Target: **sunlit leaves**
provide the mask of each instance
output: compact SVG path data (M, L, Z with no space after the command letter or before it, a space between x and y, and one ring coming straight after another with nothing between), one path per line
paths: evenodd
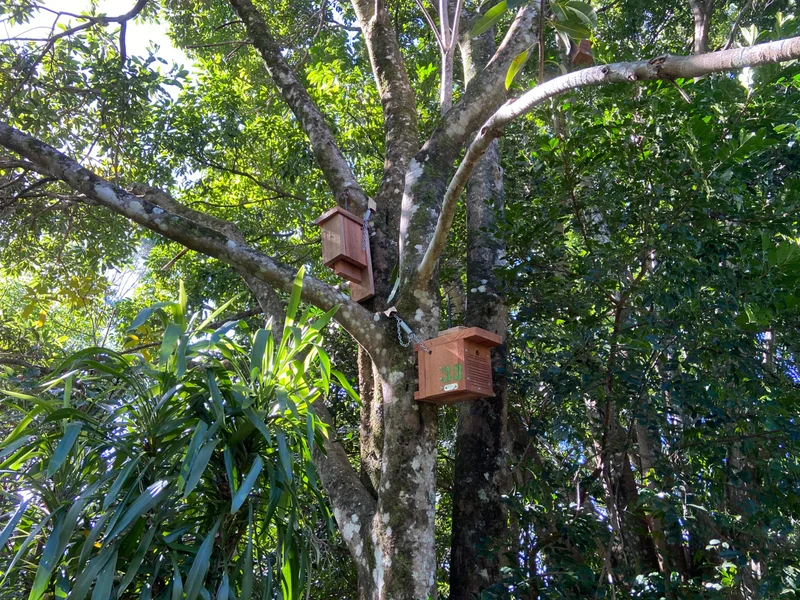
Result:
M330 362L321 348L322 332L335 312L300 311L301 269L287 312L286 334L276 346L271 332L226 326L223 331L192 331L184 296L174 303L161 303L139 314L133 323L140 329L154 320L165 324L161 348L155 363L100 348L88 348L67 358L41 388L43 394L57 394L52 401L27 393L4 390L24 416L3 443L1 451L21 469L23 486L37 470L31 456L43 456L50 480L34 489L35 504L59 496L80 498L52 513L53 523L32 511L30 502L19 505L0 535L7 540L15 540L16 558L8 567L13 574L35 539L42 539L45 551L32 588L33 598L41 598L57 576L76 598L105 598L114 582L147 596L158 569L170 571L172 596L200 597L204 589L241 590L248 596L265 584L259 573L210 568L209 556L242 551L255 569L255 556L277 551L250 533L230 545L221 529L222 518L208 533L205 529L222 513L228 526L257 518L260 527L295 535L314 525L328 510L304 511L321 502L315 470L310 465L312 447L321 441L321 425L309 406L330 383ZM297 544L298 560L279 561L294 591L302 590L299 567L307 574L309 544ZM76 525L84 520L92 524L81 533ZM66 551L73 552L76 560L63 562ZM205 539L198 549L191 544L198 537ZM182 351L186 353L184 362L174 358ZM286 519L293 523L287 533Z

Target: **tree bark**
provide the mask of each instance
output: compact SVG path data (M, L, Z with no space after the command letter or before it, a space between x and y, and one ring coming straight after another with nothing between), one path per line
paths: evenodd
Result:
M714 7L714 0L689 0L689 3L693 18L694 25L693 44L693 54L702 54L708 52L708 42L711 19Z
M459 404L454 476L450 578L450 597L454 600L469 599L489 585L500 580L500 569L503 563L502 543L507 532L507 512L502 496L509 490L510 478L507 461L507 399L506 354L507 308L495 270L505 256L505 242L494 233L503 217L504 199L499 147L496 141L478 163L470 180L466 198L467 216L467 295L466 325L482 327L503 336L503 345L493 350L494 396ZM460 44L465 75L469 83L494 54L494 32L490 31L476 39L463 38Z

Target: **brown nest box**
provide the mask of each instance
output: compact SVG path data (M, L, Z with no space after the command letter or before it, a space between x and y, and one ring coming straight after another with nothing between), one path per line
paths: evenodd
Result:
M415 393L415 400L440 404L449 404L493 395L491 356L490 348L501 345L503 339L499 335L477 327L457 327L441 332L438 337L422 342L431 352L426 352L420 344L415 345L418 358L419 391Z
M356 301L362 301L374 296L374 288L369 243L364 244L364 223L361 218L340 207L336 206L327 211L314 222L321 227L322 253L323 263L341 277L351 282L351 297Z

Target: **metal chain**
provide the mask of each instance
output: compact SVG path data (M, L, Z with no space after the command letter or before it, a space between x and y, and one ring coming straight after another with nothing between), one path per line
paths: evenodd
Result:
M362 230L363 228L362 250L366 251L368 243L368 223L371 213L371 209L367 208L366 212L364 213Z
M427 348L423 342L396 313L392 316L397 320L397 327L398 341L402 347L408 347L412 342L419 345L423 350L429 354L432 354L431 350ZM404 342L402 333L405 332L408 339Z

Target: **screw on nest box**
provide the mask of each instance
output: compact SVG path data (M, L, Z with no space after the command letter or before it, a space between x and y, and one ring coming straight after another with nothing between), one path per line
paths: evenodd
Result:
M419 391L415 393L415 400L439 404L450 404L494 395L493 388L491 358L491 348L502 344L502 339L499 335L477 327L457 327L441 332L438 336L416 346L418 360L419 380Z
M360 302L371 298L374 294L374 286L369 243L365 243L366 219L362 219L337 205L327 211L314 222L321 227L322 251L323 263L341 277L349 281L353 300Z

